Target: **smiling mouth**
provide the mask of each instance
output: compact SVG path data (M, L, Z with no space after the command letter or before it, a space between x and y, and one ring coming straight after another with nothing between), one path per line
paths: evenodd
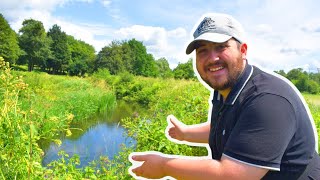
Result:
M221 66L219 67L213 68L209 68L210 73L211 72L215 72L220 70L224 68L225 67Z

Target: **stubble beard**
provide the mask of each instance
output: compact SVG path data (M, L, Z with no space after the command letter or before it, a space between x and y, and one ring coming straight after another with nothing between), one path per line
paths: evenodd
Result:
M243 62L241 61L243 61L242 57L238 57L237 59L237 63L235 64L227 64L226 63L225 68L228 68L228 72L229 74L226 81L223 83L218 83L214 81L216 80L210 81L210 79L206 79L202 78L209 86L216 90L220 91L225 90L229 88L232 88L236 83L243 70L242 64Z

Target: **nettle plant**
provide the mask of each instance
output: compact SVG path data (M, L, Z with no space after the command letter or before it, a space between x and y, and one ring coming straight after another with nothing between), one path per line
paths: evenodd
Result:
M4 61L4 59L0 56L0 134L0 176L4 179L15 179L36 177L40 175L40 177L42 172L41 159L43 152L39 147L37 143L39 137L36 124L33 120L37 113L34 110L24 111L20 108L19 99L28 86L27 84L23 82L22 77L15 77L12 75L9 63Z
M65 130L67 135L70 134L69 125L73 118L70 114L63 117L45 117L43 114L32 108L33 101L33 93L28 89L28 85L23 81L22 76L14 76L11 71L10 64L0 57L0 178L5 179L38 179L43 177L46 168L41 166L41 161L44 154L38 143L41 137L52 141L59 145L62 142L58 139L54 139L57 133ZM55 128L45 127L51 125L46 122L52 122L53 119L61 123ZM28 109L22 109L22 103L29 103ZM49 133L42 129L52 129Z

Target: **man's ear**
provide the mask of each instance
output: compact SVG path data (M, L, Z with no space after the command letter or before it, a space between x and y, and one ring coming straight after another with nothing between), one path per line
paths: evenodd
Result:
M247 45L248 44L245 43L241 44L240 49L240 51L242 55L242 59L246 59L247 51Z

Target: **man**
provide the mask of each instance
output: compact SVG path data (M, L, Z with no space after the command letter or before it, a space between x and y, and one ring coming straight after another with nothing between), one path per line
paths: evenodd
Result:
M201 80L214 89L212 96L212 104L211 121L198 126L186 126L171 116L170 120L173 125L168 132L170 137L181 141L209 143L212 159L186 159L154 153L145 153L141 155L133 155L131 160L143 162L141 166L130 169L137 176L148 178L161 178L169 176L179 179L246 179L320 179L320 159L316 151L318 149L317 142L318 136L310 112L298 92L282 78L267 73L249 64L246 58L247 48L240 23L230 16L222 14L209 14L203 18L193 34L194 38L187 48L185 53L190 54L195 48L196 52L196 68Z

